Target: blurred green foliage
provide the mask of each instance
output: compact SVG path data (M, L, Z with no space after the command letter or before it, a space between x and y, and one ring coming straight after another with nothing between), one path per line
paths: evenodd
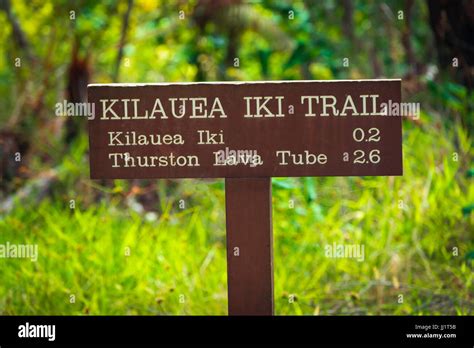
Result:
M273 180L273 204L276 314L473 314L472 230L474 214L463 214L461 207L474 201L474 185L460 170L462 163L446 159L454 150L453 139L463 144L461 156L471 150L464 134L428 126L424 129L409 128L405 137L405 173L403 177L345 178L277 178ZM109 200L87 207L78 201L75 211L70 209L68 197L81 197L72 192L64 197L47 200L35 207L17 205L11 213L0 220L1 242L38 244L40 259L35 263L28 260L5 259L0 270L0 313L12 314L226 314L225 216L223 181L181 180L175 191L169 193L169 187L161 186L160 214L138 213L122 207L126 181L117 181ZM365 245L365 261L326 258L323 247L333 242ZM89 185L86 166L70 161L67 173ZM186 202L186 209L178 208L181 198ZM70 295L75 295L75 303L70 303ZM404 298L403 303L398 303L400 293ZM454 247L459 250L457 257L453 253Z
M254 1L223 8L216 6L205 12L198 1L135 0L119 69L119 82L231 80L355 79L381 77L404 77L403 100L422 103L420 120L404 120L404 177L365 178L273 178L273 199L276 314L473 314L474 197L472 140L474 97L471 91L451 80L444 72L436 72L436 62L425 2L415 2L412 17L411 43L422 72L414 78L401 39L405 21L397 19L404 1L354 1L352 25L344 19L344 10L339 1ZM7 16L0 11L0 127L5 128L16 117L19 121L13 129L27 135L32 145L26 158L25 175L14 180L13 208L0 210L0 243L38 243L40 257L37 263L13 259L0 260L0 314L226 314L226 291L224 191L223 180L100 181L89 180L87 133L83 132L68 145L63 140L64 127L54 115L54 104L65 99L74 44L89 63L92 83L112 82L127 1L15 1L12 8L28 40L32 60L15 45ZM333 243L364 244L366 252L364 263L351 259L331 259L324 256L324 245ZM58 176L44 198L14 196L17 192L51 169ZM155 195L148 207L140 203L141 193L150 187ZM186 209L179 209L179 199L186 201ZM17 57L21 57L21 67L14 66ZM76 207L70 209L72 198Z

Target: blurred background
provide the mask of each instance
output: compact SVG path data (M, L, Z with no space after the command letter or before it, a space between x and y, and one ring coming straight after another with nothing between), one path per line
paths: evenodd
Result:
M189 81L402 78L403 101L421 103L420 118L403 118L404 177L286 178L273 179L274 268L276 314L334 315L473 314L474 204L474 153L472 148L474 119L474 0L430 1L399 0L373 1L330 0L326 1L228 0L165 1L161 0L86 1L0 0L0 243L33 244L38 246L38 261L0 258L0 315L19 314L104 314L227 314L224 180L115 180L93 181L89 179L87 119L83 117L57 117L55 103L86 101L87 83ZM365 260L327 258L324 247L335 243L364 245Z

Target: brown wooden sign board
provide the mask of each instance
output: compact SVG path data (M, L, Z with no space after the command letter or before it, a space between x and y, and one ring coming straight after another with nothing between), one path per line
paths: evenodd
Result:
M402 126L399 114L401 98L401 80L290 81L258 82L172 83L150 84L94 84L88 86L88 101L93 105L94 117L89 119L91 179L187 178L226 178L226 204L229 304L229 314L273 314L272 226L271 221L271 177L330 176L375 176L402 175Z
M93 179L108 178L176 178L342 176L402 175L401 117L382 116L383 106L400 102L400 80L369 80L365 81L317 81L295 82L158 84L134 85L89 85L89 102L94 104L95 118L89 121L91 157L91 175Z

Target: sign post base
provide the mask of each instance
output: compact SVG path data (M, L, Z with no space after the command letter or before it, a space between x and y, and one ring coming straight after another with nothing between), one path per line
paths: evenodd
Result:
M272 220L271 187L271 178L225 178L227 246L228 307L230 315L273 315L273 253Z

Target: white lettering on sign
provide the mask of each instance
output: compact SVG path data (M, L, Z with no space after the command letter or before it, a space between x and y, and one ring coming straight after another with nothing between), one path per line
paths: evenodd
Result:
M195 98L168 98L165 109L160 98L156 98L151 110L147 109L140 113L140 99L100 99L102 110L101 120L123 120L168 119L172 117L176 119L187 117L191 119L201 119L228 118L219 97L214 98L212 104L209 108L208 98L202 97ZM342 101L333 95L303 95L300 99L301 103L305 108L304 116L311 117L317 116L316 109L320 106L319 116L325 117L330 116L345 116L349 113L353 116L382 116L387 114L386 110L378 102L379 95L359 95L361 102L360 110L356 106L353 96L347 95ZM244 118L260 118L285 117L284 111L284 96L255 96L250 97L243 97L245 108ZM122 114L117 110L121 105Z
M180 145L184 144L184 138L179 134L166 134L162 135L158 134L138 134L134 131L108 131L109 139L108 146L118 146L157 145L172 145L170 144Z
M310 96L306 95L301 97L301 104L305 105L306 109L305 116L310 117L316 116L315 109L317 105L321 105L322 111L321 116L328 116L332 115L337 116L346 116L348 111L352 111L352 116L379 116L383 115L382 109L377 109L377 100L380 95L360 95L362 111L357 110L352 95L347 95L344 99L342 109L337 109L338 100L335 96L331 95ZM371 102L369 106L367 104L367 99L370 98ZM366 111L370 109L370 113Z
M156 156L133 156L128 153L109 153L108 157L112 162L112 167L115 168L123 167L127 168L144 167L165 167L172 166L170 167L200 166L198 157L194 155L188 155L186 156L182 155L176 156L173 152L168 155Z
M214 98L211 107L208 108L207 98L201 97L196 98L168 98L167 113L160 98L156 98L153 108L151 110L146 110L140 116L139 109L140 99L99 99L102 106L102 113L101 120L132 120L155 119L158 117L162 119L167 119L171 116L178 119L188 116L192 119L195 118L225 118L227 117L219 97ZM119 104L119 100L122 104L123 113L120 116L117 110Z
M291 151L276 151L276 155L279 160L279 165L286 165L290 164L295 165L306 165L323 164L327 164L327 154L318 154L318 155L308 152L310 151L305 150L303 154L292 153Z

